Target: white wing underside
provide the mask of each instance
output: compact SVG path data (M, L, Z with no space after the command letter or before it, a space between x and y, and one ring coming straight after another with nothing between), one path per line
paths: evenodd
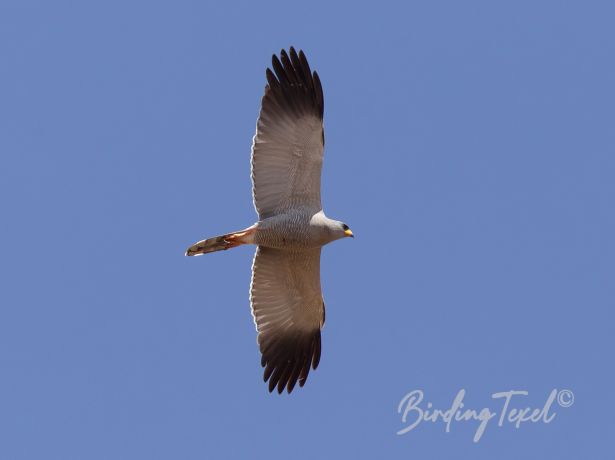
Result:
M323 107L322 89L317 74L311 74L306 60L302 53L298 57L291 48L291 58L282 53L282 64L274 62L277 77L267 68L268 83L263 97L252 148L252 173L254 205L261 219L284 212L290 209L304 208L308 211L318 212L322 209L320 196L321 176L324 146L324 137L322 117Z
M298 119L281 118L262 112L257 123L257 132L253 139L252 158L253 195L255 208L262 219L293 209L302 208L315 213L322 209L320 194L323 147L322 139L323 131L321 120L309 115Z
M286 385L290 391L298 379L301 387L305 382L311 364L315 370L320 358L320 330L324 321L324 305L321 292L320 277L320 248L297 252L262 247L258 247L254 258L250 294L252 312L258 333L258 342L262 355L262 364L265 368L265 381L270 377L270 391L277 385L280 392Z

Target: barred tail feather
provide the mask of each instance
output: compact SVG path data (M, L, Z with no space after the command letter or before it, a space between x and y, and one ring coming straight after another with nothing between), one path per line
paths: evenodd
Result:
M253 244L253 237L256 225L244 230L214 237L199 241L188 248L185 253L186 256L194 256L225 250L236 247L243 244Z

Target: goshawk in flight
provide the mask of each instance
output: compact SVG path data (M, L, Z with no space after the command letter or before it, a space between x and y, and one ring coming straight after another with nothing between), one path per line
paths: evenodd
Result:
M335 240L354 235L345 223L327 218L322 209L320 191L324 144L323 116L324 104L322 86L317 73L311 71L303 51L298 53L291 47L288 54L282 49L279 60L275 54L272 59L273 71L267 68L266 73L267 82L252 147L251 170L254 204L260 220L247 229L200 241L187 249L186 256L194 256L232 248L245 244L256 244L257 248L253 263L250 296L252 311L257 330L265 381L269 381L269 392L276 388L280 394L285 388L290 393L298 382L301 387L305 384L310 368L317 369L321 353L321 329L325 321L325 310L320 281L320 261L321 247Z

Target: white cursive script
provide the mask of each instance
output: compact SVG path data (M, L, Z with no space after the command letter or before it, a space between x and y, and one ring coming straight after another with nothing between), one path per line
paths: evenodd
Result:
M464 409L465 405L463 401L466 393L465 389L461 389L454 398L450 407L445 410L434 409L431 401L422 406L424 395L422 390L411 391L402 398L398 406L398 413L402 415L401 420L405 427L396 432L399 436L405 434L416 428L422 421L433 422L444 422L446 433L450 432L452 422L460 422L475 421L479 423L472 441L477 442L481 439L490 420L499 414L487 407L478 410L472 409ZM530 422L534 423L541 422L548 424L555 418L556 413L549 411L559 392L555 389L550 392L543 408L515 407L513 403L517 403L521 396L527 396L529 392L512 390L504 392L498 392L491 395L492 400L502 400L497 426L502 427L506 421L518 428L525 422ZM571 401L572 392L563 389L560 394L566 393L567 401ZM569 407L564 405L560 403L561 407Z

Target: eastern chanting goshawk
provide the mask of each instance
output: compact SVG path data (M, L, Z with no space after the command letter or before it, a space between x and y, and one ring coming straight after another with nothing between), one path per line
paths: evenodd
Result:
M266 69L267 81L252 146L251 169L254 205L259 217L258 222L243 230L199 241L186 250L187 257L233 248L245 244L255 244L257 248L253 261L250 294L251 307L258 335L257 340L262 355L261 364L264 368L264 380L269 382L268 391L292 391L298 381L300 387L305 384L310 368L317 369L321 353L321 330L325 321L325 306L322 295L320 277L321 247L335 240L354 235L345 223L328 218L323 212L320 194L324 144L323 114L324 108L323 90L318 74L311 71L304 53L291 47L288 53L284 50L272 57L272 69Z

